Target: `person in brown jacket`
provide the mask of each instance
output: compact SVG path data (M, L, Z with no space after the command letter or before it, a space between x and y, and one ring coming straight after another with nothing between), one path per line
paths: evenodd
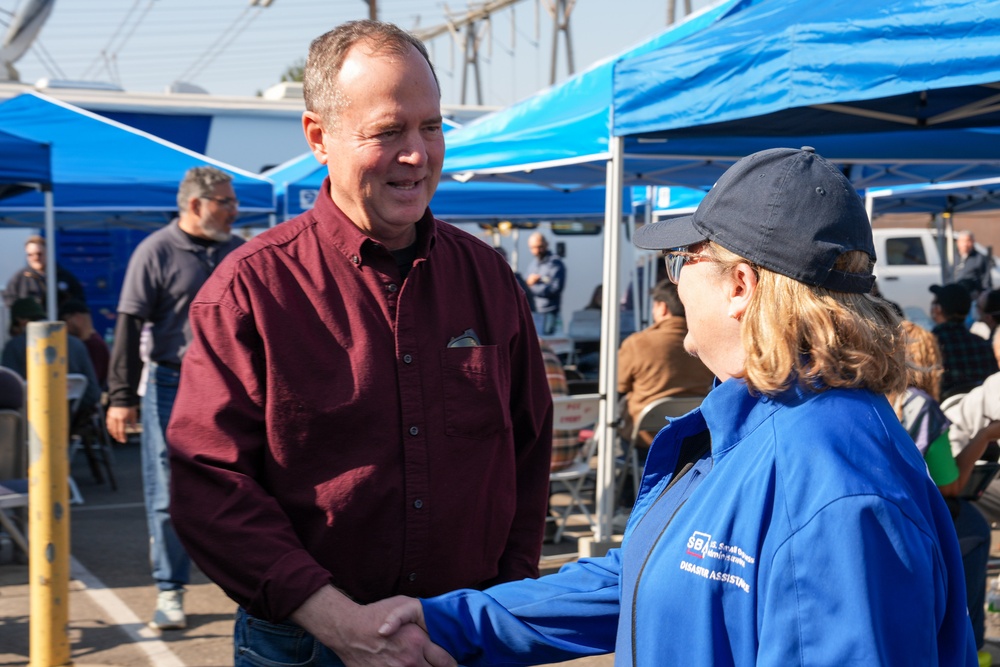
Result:
M627 412L624 433L631 433L632 425L643 408L655 399L668 396L704 396L710 390L714 376L702 362L685 351L683 343L687 332L684 307L677 294L677 286L667 280L662 280L651 291L653 325L630 336L623 341L618 354L618 391L626 400ZM646 448L652 441L653 433L643 433Z

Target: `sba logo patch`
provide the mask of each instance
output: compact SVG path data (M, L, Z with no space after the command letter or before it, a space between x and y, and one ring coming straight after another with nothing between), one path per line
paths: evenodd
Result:
M704 558L711 542L711 535L701 532L695 531L688 540L686 553L699 558Z

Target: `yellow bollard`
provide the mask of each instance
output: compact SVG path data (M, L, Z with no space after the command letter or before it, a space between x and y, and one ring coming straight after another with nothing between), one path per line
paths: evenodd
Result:
M28 421L29 431L29 540L30 612L30 667L54 667L72 664L68 636L69 608L70 530L68 471L68 449L67 354L65 325L61 322L29 323L27 333Z

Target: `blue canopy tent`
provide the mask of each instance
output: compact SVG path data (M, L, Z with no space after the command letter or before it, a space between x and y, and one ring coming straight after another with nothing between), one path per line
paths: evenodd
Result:
M513 220L604 219L605 193L603 188L580 189L576 187L549 186L492 182L459 182L443 177L430 206L437 218L455 222L498 222L504 220ZM313 206L327 172L326 166L319 164L311 153L307 153L262 174L275 182L280 214L284 220L308 210ZM623 200L623 212L631 211L631 199L626 196Z
M696 137L835 135L906 130L973 128L996 125L1000 119L1000 85L997 74L1000 57L1000 2L993 0L893 0L877 3L843 0L818 3L801 0L763 0L750 9L699 33L684 43L620 61L615 67L614 131L617 136Z
M1000 133L994 128L1000 120L1000 6L999 0L896 0L880 3L840 0L816 4L801 0L763 0L678 44L617 62L614 74L614 135L626 137L622 151L629 157L660 158L666 166L686 159L690 163L670 173L675 182L690 182L692 171L715 166L718 175L737 158L765 147L810 145L842 166L858 188L988 177L1000 174Z
M47 143L25 138L0 129L0 199L16 194L15 188L36 188L41 185L51 185L51 168L50 147Z
M737 158L765 145L751 146L762 139L770 146L811 145L841 165L857 185L860 171L868 185L916 180L931 181L1000 173L1000 134L994 128L1000 124L1000 49L1000 0L891 0L880 3L840 0L818 3L802 0L763 0L679 43L615 63L611 160L609 190L625 183L626 164L634 159L659 158L678 175L688 167L703 169L718 161L720 170L731 162L719 147L742 146L730 156Z
M263 224L274 211L273 184L268 180L159 139L153 136L37 93L26 93L0 104L0 129L52 146L52 175L56 226L119 226L158 227L170 220L176 211L177 186L187 169L201 165L215 166L233 176L233 186L240 201L240 224ZM0 201L0 225L40 227L44 207L41 192L26 192Z
M612 77L615 58L609 58L557 85L553 86L509 107L482 117L449 134L444 172L482 179L572 184L584 187L605 183L611 124ZM750 4L754 0L720 0L617 57L637 56L685 39Z

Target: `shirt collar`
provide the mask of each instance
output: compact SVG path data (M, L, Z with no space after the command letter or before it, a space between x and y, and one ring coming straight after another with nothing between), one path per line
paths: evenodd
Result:
M330 195L330 186L329 177L325 177L319 195L311 212L320 234L327 239L351 262L357 264L363 261L365 252L375 247L377 243L361 231L354 223L333 201ZM436 234L436 222L429 208L416 223L417 239L417 258L415 264L428 257L435 244Z

